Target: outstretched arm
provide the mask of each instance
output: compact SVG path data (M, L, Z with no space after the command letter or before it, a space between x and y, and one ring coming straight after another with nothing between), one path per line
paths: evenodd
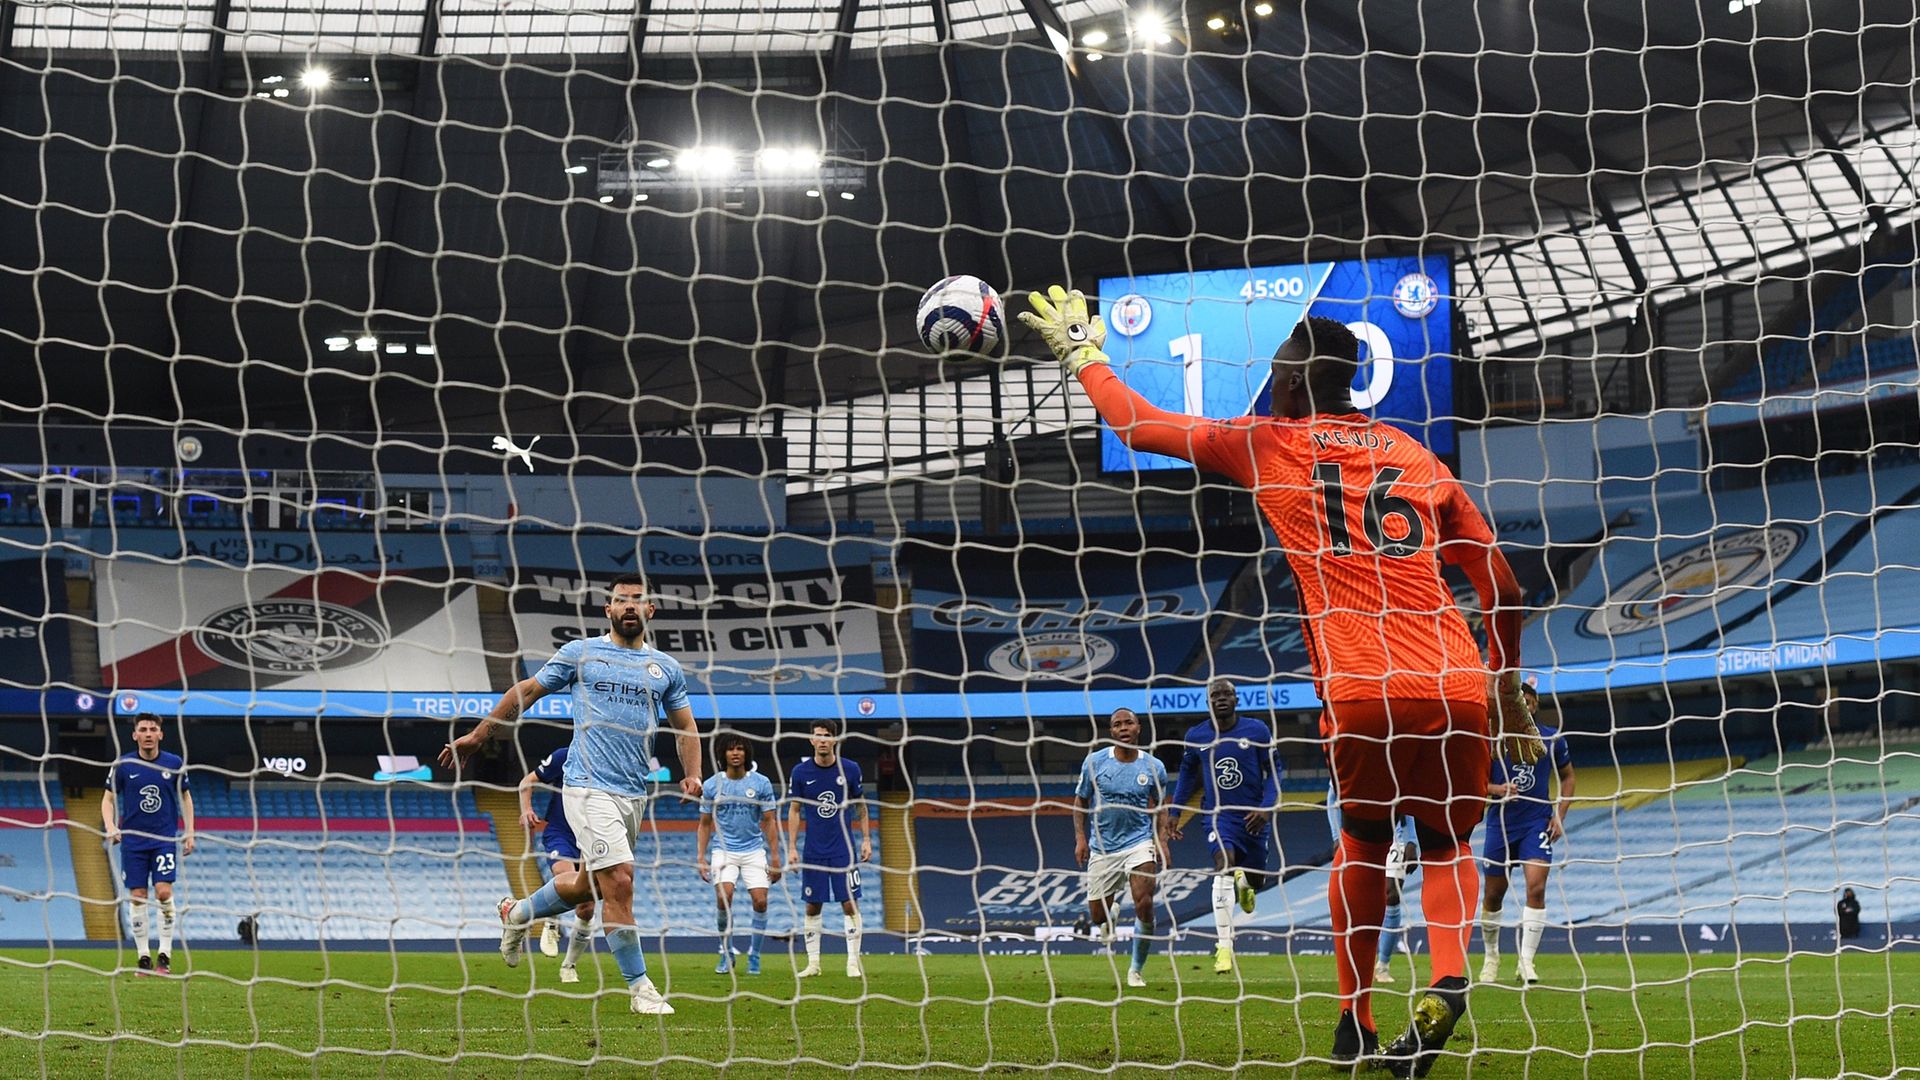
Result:
M1177 457L1250 487L1253 483L1252 426L1248 418L1220 421L1162 410L1129 388L1112 371L1109 358L1102 350L1107 330L1098 315L1090 312L1084 294L1057 285L1029 295L1030 311L1019 314L1022 321L1039 333L1068 372L1077 375L1101 417L1124 443L1135 450Z

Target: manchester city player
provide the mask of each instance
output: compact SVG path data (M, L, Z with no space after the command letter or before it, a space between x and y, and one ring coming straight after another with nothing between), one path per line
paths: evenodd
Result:
M170 974L175 918L173 891L180 856L193 854L194 846L194 804L181 757L158 749L164 732L158 715L143 713L136 718L132 735L137 750L123 755L110 769L101 808L107 841L120 847L124 883L130 896L130 927L137 951L137 974ZM147 899L150 884L159 910L157 965L149 950Z
M521 780L518 791L522 825L531 837L538 831L540 852L544 855L550 877L575 873L579 868L581 856L575 837L565 815L562 785L569 748L564 746L552 752ZM579 957L591 949L594 903L590 900L575 907L575 922L559 972L560 983L579 982L577 967ZM541 950L548 956L558 956L558 920L548 920L542 933ZM532 788L536 783L554 787L542 819L532 808Z
M753 769L748 739L734 731L716 737L714 754L722 769L703 784L696 838L697 868L702 880L712 882L725 914L716 973L732 971L733 910L737 884L748 890L753 911L752 930L747 957L747 975L761 973L761 944L767 925L769 888L780 879L781 854L775 809L777 800L771 780Z
M1137 747L1141 724L1133 710L1121 708L1108 718L1113 745L1097 750L1085 760L1076 787L1073 814L1076 862L1085 867L1091 921L1110 939L1109 919L1119 893L1129 892L1135 915L1135 932L1127 986L1145 988L1144 968L1155 926L1153 899L1164 847L1162 805L1165 800L1168 776L1162 763Z
M1487 790L1489 800L1481 855L1485 883L1480 920L1485 952L1480 982L1495 983L1500 975L1500 938L1503 902L1509 887L1510 868L1522 865L1526 894L1519 934L1519 978L1524 985L1538 982L1535 959L1546 924L1546 886L1553 856L1553 844L1564 834L1564 811L1574 794L1577 781L1568 746L1558 727L1539 723L1540 732L1547 745L1547 756L1535 764L1511 760L1503 753L1496 753L1491 760ZM1558 801L1548 795L1545 767L1551 767L1558 779ZM1523 691L1530 711L1537 714L1539 698L1536 689L1528 685Z
M609 947L631 992L631 1009L638 1014L667 1015L675 1011L649 979L632 909L634 843L645 817L652 743L663 717L673 726L684 775L679 784L684 795L699 796L702 770L699 737L680 663L645 643L646 621L655 613L641 576L625 575L613 579L604 611L611 629L602 637L566 643L539 672L510 689L487 718L440 753L442 767L461 767L500 728L516 722L528 706L550 693L567 689L573 696L574 733L564 771L563 806L584 854L583 870L555 877L526 899L503 898L498 908L502 925L501 955L509 966L517 966L531 921L553 916L598 898Z
M861 978L860 948L862 921L858 906L861 893L860 871L853 857L847 816L856 814L861 836L858 863L872 858L871 822L863 795L862 774L858 765L836 753L842 727L835 719L821 719L811 725L812 756L796 765L789 777L788 856L800 855L803 898L805 909L803 927L807 964L796 977L819 976L823 904L838 900L844 913L847 951L846 972L849 978ZM804 820L806 837L803 849L798 835Z
M1257 719L1237 715L1238 694L1232 680L1217 677L1208 684L1209 718L1186 732L1184 753L1169 812L1168 836L1178 841L1183 834L1177 817L1198 790L1209 844L1215 854L1212 905L1217 937L1214 971L1223 975L1233 970L1233 907L1236 901L1244 912L1254 910L1256 887L1269 884L1268 865L1272 814L1278 807L1281 773L1270 728Z

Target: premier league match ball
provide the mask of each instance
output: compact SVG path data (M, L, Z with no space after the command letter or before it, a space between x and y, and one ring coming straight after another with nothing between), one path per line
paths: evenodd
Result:
M946 277L930 288L921 298L916 315L916 326L922 342L935 353L961 352L989 356L996 353L1004 336L1004 311L1001 298L993 288L978 278L968 275Z

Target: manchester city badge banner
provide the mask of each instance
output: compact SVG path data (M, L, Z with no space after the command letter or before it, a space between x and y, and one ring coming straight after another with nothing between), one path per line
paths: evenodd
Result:
M258 566L249 569L173 566L115 560L97 572L102 678L107 687L149 689L418 690L488 686L476 596L469 583L426 580L404 574L368 574L330 570L315 572Z
M959 571L948 558L926 557L913 567L913 654L919 690L1048 690L1147 686L1184 673L1226 583L1242 560L1236 557L1073 555L1029 549L995 559L973 558Z
M873 544L793 538L532 534L513 536L508 542L514 586L512 607L524 671L531 675L568 641L607 632L604 607L606 585L619 574L644 573L657 610L648 627L649 642L680 659L693 689L721 693L876 691L884 685L872 574Z
M1815 667L1912 653L1911 635L1889 629L1920 624L1920 568L1909 554L1920 547L1920 470L1910 468L1821 478L1797 483L1658 500L1612 524L1597 554L1576 564L1565 592L1528 625L1522 654L1528 668L1544 670L1543 688L1571 691L1752 673L1756 670Z

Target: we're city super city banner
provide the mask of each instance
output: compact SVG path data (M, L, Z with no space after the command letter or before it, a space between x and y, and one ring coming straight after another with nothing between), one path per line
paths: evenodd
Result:
M605 586L619 574L643 573L658 610L648 626L649 642L682 661L692 689L719 693L764 692L773 688L802 692L871 692L883 688L883 675L872 579L872 545L801 538L580 536L538 534L513 536L509 542L514 586L512 605L523 669L531 675L569 640L606 633Z

